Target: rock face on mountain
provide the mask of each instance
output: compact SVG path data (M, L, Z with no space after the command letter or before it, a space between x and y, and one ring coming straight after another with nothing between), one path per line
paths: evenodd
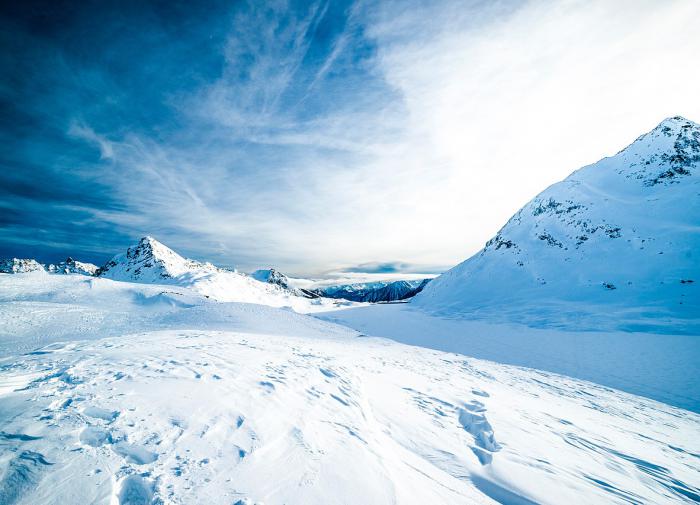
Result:
M637 311L627 329L644 326L652 319L667 319L672 326L679 319L696 318L700 311L700 128L697 123L673 116L617 154L576 171L564 180L548 188L517 212L485 247L482 251L434 280L414 301L417 306L440 312L478 314L504 310L519 314L535 314L534 305L540 311L549 304L572 301L584 308L586 303Z
M390 282L381 282L359 283L327 287L317 290L320 295L328 298L343 299L360 302L384 302L404 300L412 297L421 292L431 279L422 279L420 280L402 280Z
M64 274L78 274L94 276L99 268L94 264L77 261L70 257L69 256L66 260L55 265L51 264L47 265L46 270L51 273Z
M251 277L258 281L277 285L288 290L289 286L289 280L287 276L273 268L269 269L260 269L255 271L250 274Z
M250 274L250 277L260 282L274 285L288 291L296 296L301 296L307 298L319 298L321 296L317 291L291 286L289 279L286 275L273 268L268 269L260 269L255 271Z
M0 273L7 273L11 274L22 273L37 271L44 271L44 267L34 259L28 259L12 258L8 259L0 260Z

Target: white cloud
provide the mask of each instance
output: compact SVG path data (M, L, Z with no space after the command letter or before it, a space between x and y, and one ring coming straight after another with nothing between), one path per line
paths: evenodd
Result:
M97 146L100 152L100 158L105 160L110 159L114 156L113 144L105 137L97 134L92 128L82 123L73 122L69 125L68 134L70 136L84 140Z
M411 250L410 259L452 264L477 251L517 208L547 186L567 176L573 170L615 152L666 117L678 114L700 118L700 66L693 64L700 49L700 34L695 21L700 18L700 3L692 1L601 1L531 1L506 14L498 7L499 15L484 20L482 5L452 3L416 9L402 16L389 7L373 28L380 50L379 66L389 82L401 92L408 111L402 149L394 156L376 160L378 173L395 174L407 169L410 180L395 179L396 192L415 197L413 210L404 205L402 215L383 223L385 244L394 255ZM417 242L402 233L417 235Z
M316 273L364 263L402 261L410 264L453 265L480 249L513 212L540 191L582 166L614 153L666 117L679 114L700 119L700 66L694 64L700 51L700 3L693 0L658 1L539 1L516 4L489 2L446 2L361 4L353 10L352 24L365 23L365 33L377 44L377 57L360 63L368 76L365 82L352 81L351 97L327 96L333 107L301 120L280 104L280 97L306 75L307 88L299 96L323 92L322 84L355 41L343 30L319 66L304 69L310 37L327 5L314 7L298 19L280 21L285 6L237 18L233 26L223 78L183 102L183 110L207 126L196 124L183 144L165 144L130 136L119 142L102 143L92 130L82 127L72 132L100 145L104 157L114 157L116 189L134 212L148 217L142 225L160 226L164 242L211 251L246 268L273 264L294 273ZM250 78L239 80L242 65ZM196 236L200 243L180 237Z

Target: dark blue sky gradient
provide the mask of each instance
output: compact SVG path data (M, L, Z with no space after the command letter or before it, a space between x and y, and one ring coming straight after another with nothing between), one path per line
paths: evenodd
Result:
M293 3L142 1L25 1L3 6L0 22L2 83L0 90L0 256L19 256L54 262L70 255L100 264L145 234L151 234L183 253L229 265L251 265L284 260L263 245L250 249L250 236L256 236L255 219L265 220L265 210L245 214L250 202L278 200L283 207L285 186L301 184L287 160L322 155L329 150L342 156L334 146L311 146L306 142L279 142L275 137L296 132L298 124L311 124L328 111L372 101L391 92L366 64L375 52L359 24L349 26L350 2ZM243 236L198 232L196 211L178 216L178 192L182 190L207 211L201 217L203 227L211 224L211 212L224 221L229 211L232 220L246 216L249 230ZM214 189L200 185L207 178Z

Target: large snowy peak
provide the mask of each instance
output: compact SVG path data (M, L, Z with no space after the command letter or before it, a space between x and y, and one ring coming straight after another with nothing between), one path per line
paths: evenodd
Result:
M115 256L100 269L97 275L115 280L157 283L173 279L188 273L199 272L214 272L218 269L209 263L203 263L184 258L171 249L149 236L145 236L137 244L128 248L126 252Z
M217 267L211 264L185 258L155 239L147 236L141 239L138 244L128 248L125 253L117 255L98 270L97 276L119 281L175 285L191 289L207 297L220 301L254 303L278 307L291 307L300 312L307 312L323 308L324 301L310 300L295 291L270 282L260 282L249 276L235 271Z
M537 317L546 323L548 306L554 314L560 310L558 304L574 301L582 314L581 326L590 326L586 314L586 301L599 307L588 314L601 313L599 304L627 309L622 325L629 324L629 328L641 329L651 321L677 326L678 320L697 320L700 309L700 259L697 252L700 246L700 125L680 117L667 119L617 154L576 171L564 180L546 189L515 214L482 251L431 282L415 300L416 304L432 311L487 315L510 313L520 320Z

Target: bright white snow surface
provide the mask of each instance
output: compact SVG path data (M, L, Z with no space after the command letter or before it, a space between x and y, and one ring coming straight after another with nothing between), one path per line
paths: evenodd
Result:
M594 384L549 373L500 364L364 336L349 329L286 310L250 304L216 302L184 288L42 274L0 275L0 338L3 343L0 365L0 503L222 504L245 503L288 504L481 503L638 503L689 502L700 499L700 415Z
M493 322L482 319L469 319L462 317L446 317L423 311L410 303L365 306L321 313L317 317L353 328L366 334L390 338L399 342L496 361L502 363L545 370L587 380L651 398L700 413L700 335L667 334L621 331L570 331L553 327L539 328L513 322Z
M524 322L533 326L559 326L574 330L587 329L700 334L700 125L680 117L667 119L617 154L576 171L564 180L549 187L516 213L482 251L430 282L412 301L427 311L450 317L458 315L492 321Z

